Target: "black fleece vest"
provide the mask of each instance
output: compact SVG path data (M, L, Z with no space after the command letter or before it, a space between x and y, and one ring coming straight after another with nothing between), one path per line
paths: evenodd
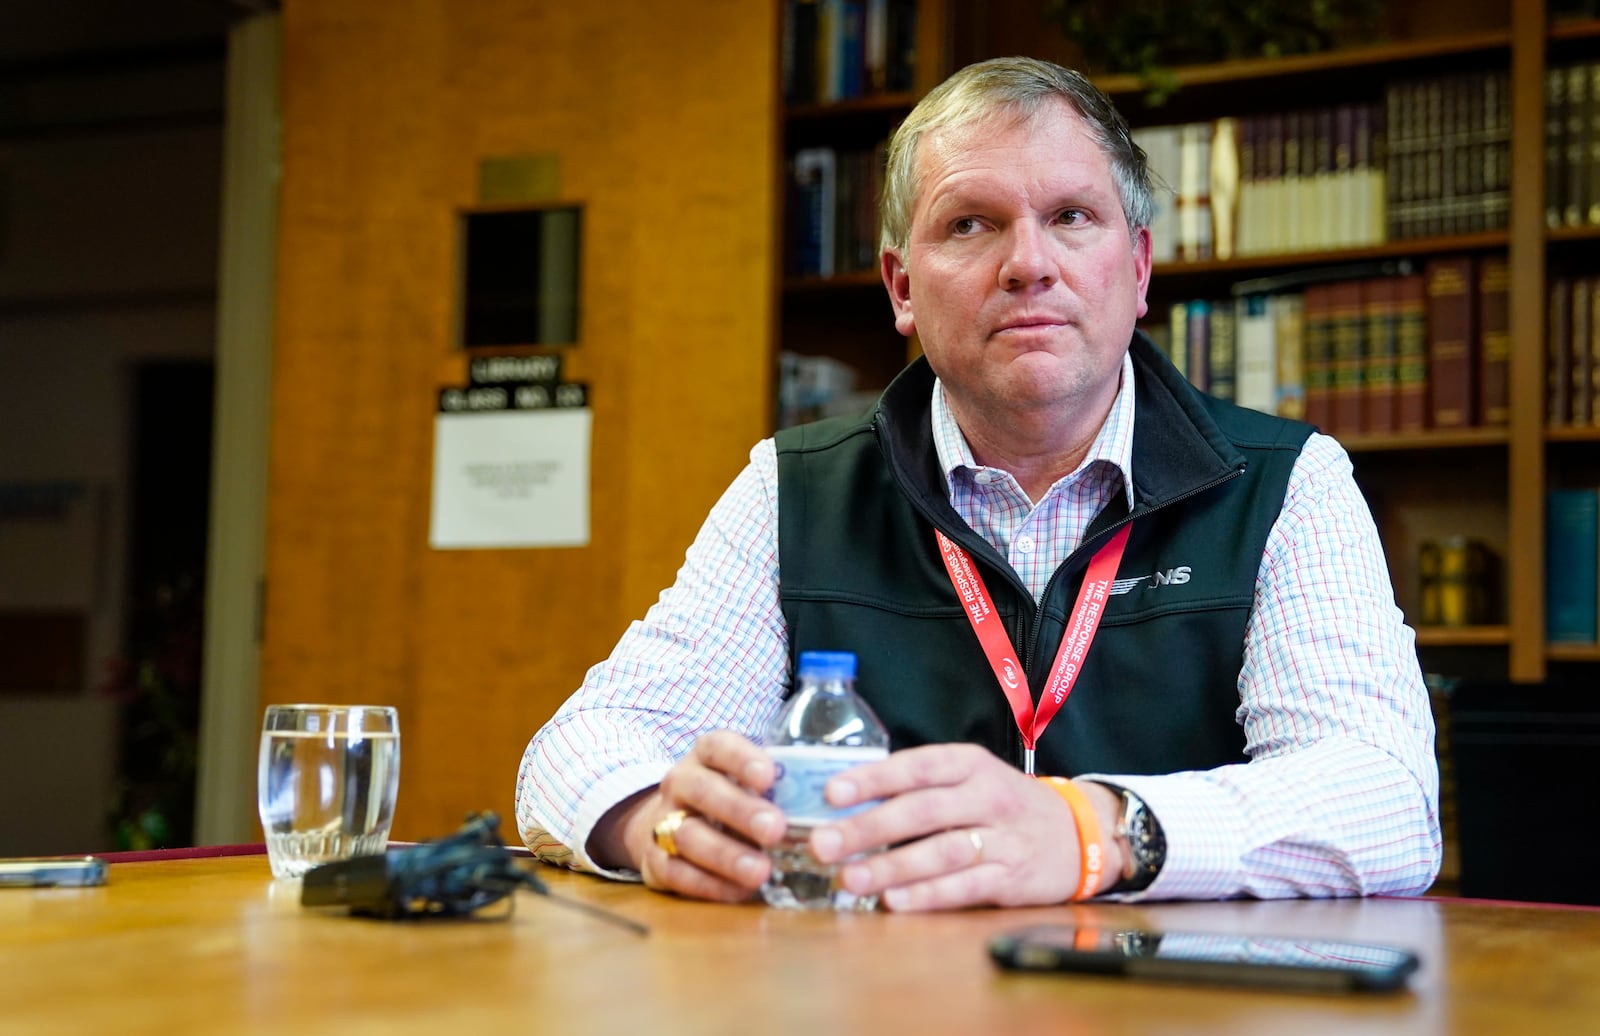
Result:
M982 574L1038 701L1089 560L1115 529L1131 520L1132 532L1116 578L1138 582L1110 600L1076 686L1038 744L1037 772L1064 775L1097 772L1140 774L1210 768L1244 760L1238 689L1245 635L1266 538L1281 509L1289 474L1312 428L1217 401L1192 389L1142 335L1130 346L1135 373L1134 508L1128 513L1120 496L1092 522L1084 541L1052 576L1040 608L1005 559L955 514L932 441L930 410L933 374L920 359L899 375L867 416L829 420L778 432L780 598L788 626L791 663L805 650L848 650L859 656L858 688L889 728L893 749L955 740L980 744L1021 766L1022 744L1014 719L943 567L933 531L936 526L968 551Z

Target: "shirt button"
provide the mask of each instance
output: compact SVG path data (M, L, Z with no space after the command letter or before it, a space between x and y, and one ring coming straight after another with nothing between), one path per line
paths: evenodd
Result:
M1031 554L1035 548L1035 540L1030 535L1022 535L1015 541L1015 546L1018 551L1024 554Z

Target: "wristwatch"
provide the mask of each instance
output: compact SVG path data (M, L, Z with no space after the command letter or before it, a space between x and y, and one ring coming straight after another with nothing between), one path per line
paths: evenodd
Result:
M1117 839L1125 848L1125 868L1120 879L1106 891L1111 894L1143 891L1152 883L1164 864L1166 853L1166 839L1160 823L1139 796L1125 788L1113 787L1123 801L1115 832Z

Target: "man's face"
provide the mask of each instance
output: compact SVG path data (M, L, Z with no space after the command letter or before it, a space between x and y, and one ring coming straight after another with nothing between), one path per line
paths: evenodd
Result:
M1080 115L1060 100L1028 120L1007 112L963 127L935 130L922 139L916 157L920 186L912 208L908 246L903 256L885 252L883 271L895 309L897 328L904 334L917 333L929 361L958 409L1021 418L1052 407L1108 405L1118 382L1121 361L1137 319L1144 314L1151 261L1148 231L1130 234L1108 160Z

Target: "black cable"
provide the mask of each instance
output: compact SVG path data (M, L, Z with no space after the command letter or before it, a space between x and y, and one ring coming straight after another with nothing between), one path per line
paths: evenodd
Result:
M646 926L585 903L554 895L535 875L517 866L499 835L499 818L490 810L468 816L463 826L453 835L401 849L393 849L380 856L361 857L313 868L302 880L302 906L348 905L350 914L394 920L468 916L509 896L521 888L642 935L649 933Z

